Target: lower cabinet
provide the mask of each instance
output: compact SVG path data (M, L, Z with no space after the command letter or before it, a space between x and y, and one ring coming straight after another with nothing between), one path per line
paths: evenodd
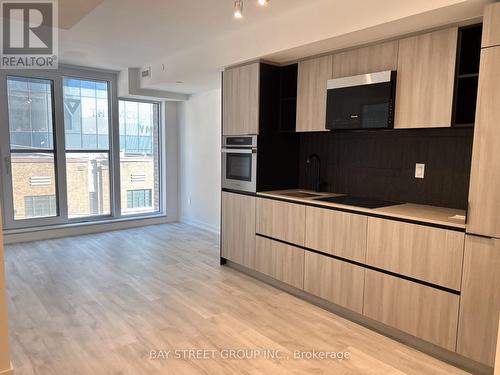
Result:
M304 279L304 255L305 251L299 248L258 236L256 238L255 265L255 270L299 289L303 289Z
M222 206L221 251L222 257L249 268L254 268L255 260L255 228L256 212L255 197L227 192L222 192Z
M326 300L361 314L363 309L363 289L365 273L365 269L355 265L311 252L305 252L304 289L305 291Z
M222 222L221 251L222 257L251 269L378 322L488 366L494 366L499 325L500 305L500 239L480 237L443 229L351 214L233 193L222 192ZM339 259L351 258L354 262Z
M319 208L311 207L306 207L306 247L323 252L359 262L365 262L367 241L367 216Z
M375 218L368 218L368 234L366 263L374 267L456 290L460 290L461 284L465 237L464 233L426 226Z
M454 294L371 270L366 270L366 274L364 298L364 315L370 318L451 351L455 351L456 343L460 296Z
M467 235L466 241L463 278L462 283L462 294L457 352L462 355L489 366L494 367L497 334L499 326L498 318L500 314L500 239L493 239Z
M257 220L256 229L257 233L291 243L304 246L305 238L305 221L306 209L304 205L285 202L270 199L258 198L256 205L256 214Z

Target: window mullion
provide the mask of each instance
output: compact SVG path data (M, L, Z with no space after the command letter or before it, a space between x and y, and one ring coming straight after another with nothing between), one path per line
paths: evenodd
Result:
M109 135L110 137L110 174L112 185L111 189L113 205L112 206L112 216L119 219L122 215L121 211L121 189L120 160L119 115L119 108L117 88L115 82L110 82L109 86L109 90L111 94L110 100L108 101L110 129Z
M59 211L59 215L64 222L68 222L68 204L67 206L68 198L66 168L65 136L64 112L63 89L62 77L59 77L54 80L54 102L55 136L56 148L55 146L56 154L57 178L58 195L57 195Z

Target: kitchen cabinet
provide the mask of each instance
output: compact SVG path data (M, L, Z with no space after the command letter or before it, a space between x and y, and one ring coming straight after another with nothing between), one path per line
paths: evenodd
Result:
M296 132L326 131L325 125L326 121L326 105L327 81L332 78L332 66L333 56L323 56L325 57L316 58L299 62L298 67L297 110Z
M459 326L457 353L489 366L493 368L495 357L495 351L498 328L498 319L500 312L500 239L493 239L467 235L465 253Z
M500 154L499 150L500 140L500 91L498 87L498 77L500 77L500 47L493 47L482 50L481 55L478 95L473 151L469 197L469 206L467 222L467 232L474 234L500 238L500 200L497 195L500 190Z
M371 270L366 270L364 301L364 315L370 318L451 351L455 350L456 344L459 304L459 296L444 291Z
M256 237L256 243L255 270L299 289L303 289L304 275L304 250L299 248L258 236Z
M363 289L365 273L365 269L361 267L325 256L310 252L306 252L305 257L304 286L305 291L326 300L361 314L363 307Z
M398 65L396 95L395 128L417 128L450 127L452 120L452 114L456 59L458 28L454 27L399 40Z
M397 69L398 53L398 41L392 41L371 46L360 48L339 53L333 55L333 78L337 78L377 72Z
M500 375L500 330L499 328L497 343L497 347L495 365L495 375ZM500 327L500 323L499 321L499 325Z
M254 268L255 264L255 224L256 216L255 197L245 195L226 192L222 192L222 214L221 253L222 257L229 260L249 268Z
M483 30L482 47L485 48L495 46L500 46L500 3L494 3L486 6L483 21Z
M366 264L399 274L460 291L465 237L465 233L419 225L376 218L368 218L368 235Z
M312 249L356 261L364 263L366 255L367 223L367 218L366 216L319 208L311 207L306 207L306 239L305 246Z
M260 63L252 63L252 64L226 69L223 76L223 135L254 135L259 133L259 117Z
M304 246L305 238L305 206L303 205L269 199L257 198L257 218L256 231L259 234L302 246Z

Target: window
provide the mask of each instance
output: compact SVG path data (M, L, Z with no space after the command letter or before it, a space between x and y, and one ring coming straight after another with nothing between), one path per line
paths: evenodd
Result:
M109 132L108 97L108 82L93 81L71 78L64 78L64 113L66 152L66 169L68 197L67 205L69 218L74 218L90 216L110 215L111 211L110 191L109 152Z
M57 215L57 204L50 210L41 211L36 215L27 213L33 212L26 207L27 198L39 197L56 196L56 178L55 173L56 167L53 131L53 82L48 80L10 76L7 79L8 114L9 126L10 152L10 165L5 170L10 175L13 191L12 197L14 220L22 220L34 217L49 217ZM44 176L44 180L37 180L40 176Z
M121 190L121 200L122 214L126 215L142 213L158 212L160 208L160 164L159 160L160 150L159 140L160 136L159 117L159 105L154 103L119 100L120 154Z
M146 208L150 208L152 205L152 199L151 201L152 193L152 189L144 189L142 190L131 190L127 191L127 209Z
M25 218L31 218L53 216L57 215L56 208L56 195L41 195L39 196L27 196L24 198L25 202Z
M30 228L53 225L115 219L161 213L163 205L162 160L162 134L159 103L133 100L119 100L116 95L117 75L112 73L67 67L62 67L56 71L35 71L27 70L14 74L0 69L0 98L6 98L0 101L0 155L2 183L0 189L3 196L4 224L6 229Z

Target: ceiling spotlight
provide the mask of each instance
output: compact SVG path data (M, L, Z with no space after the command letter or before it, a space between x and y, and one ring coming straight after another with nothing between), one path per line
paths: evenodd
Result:
M242 11L243 13L243 0L235 0L234 5L234 17L238 19L242 18L243 16Z
M258 0L258 4L261 6L264 6L268 4L269 0Z

